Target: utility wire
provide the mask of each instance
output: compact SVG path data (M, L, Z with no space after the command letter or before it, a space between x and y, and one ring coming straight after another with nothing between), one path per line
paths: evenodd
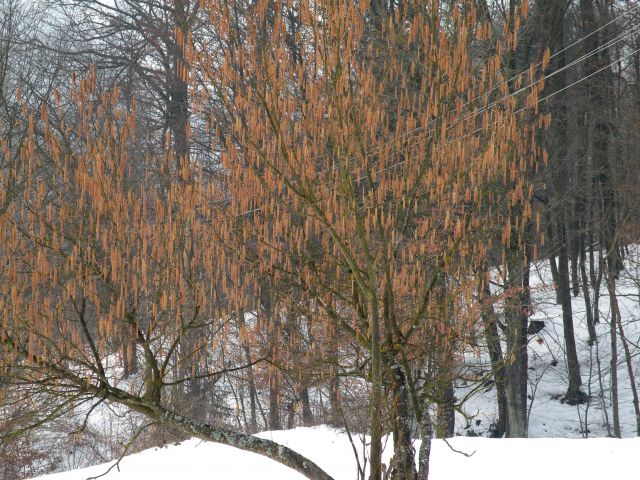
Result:
M544 80L559 74L579 64L585 60L619 43L640 31L640 25L635 25L621 33L613 39L598 46L589 52L563 66L547 75L496 100L484 107L473 113L472 117L468 118L462 117L466 122L493 108L497 105L534 87ZM616 64L621 60L639 52L639 48L601 68L538 100L538 104L578 84ZM577 40L549 57L553 58L579 44L586 39L640 8L640 3L595 30ZM434 118L425 126L420 126L404 133L400 139L418 134L423 131L427 134L434 132L433 124L438 120ZM403 149L411 148L427 140L426 136L404 144ZM452 143L463 139L480 132L485 128L481 127L448 142ZM403 160L378 171L378 175L406 163L407 160ZM236 215L243 216L262 210L266 207L259 207ZM528 69L507 80L507 84L528 73ZM463 109L482 96L478 96L462 105ZM373 155L383 147L379 147L364 155L368 157ZM531 107L527 106L516 110L513 114L517 114ZM445 129L449 130L460 122L456 122L452 125ZM228 201L222 201L215 206L224 205ZM398 152L389 154L386 158L391 158ZM534 67L542 66L542 62L538 62ZM360 176L358 181L364 180L364 176ZM494 91L499 87L495 87L490 93ZM282 204L277 201L275 205Z

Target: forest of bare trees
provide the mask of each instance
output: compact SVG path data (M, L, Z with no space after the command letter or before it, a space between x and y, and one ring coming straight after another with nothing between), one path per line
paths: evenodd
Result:
M370 480L428 478L431 439L451 437L466 398L456 398L457 381L492 386L497 406L493 437L527 437L530 405L528 344L545 325L533 316L531 269L535 262L549 266L556 302L561 310L567 385L559 402L574 406L603 400L608 435L621 437L618 365L625 364L639 436L636 340L627 336L616 292L632 246L640 241L640 3L614 0L461 1L415 0L0 0L0 479L9 480L56 470L56 452L79 448L89 464L116 458L130 450L192 436L260 453L313 479L331 479L323 469L293 450L251 435L259 431L325 424L370 436ZM577 295L584 300L590 350L606 343L612 352L607 365L599 361L600 393L586 391L573 310ZM107 404L122 420L117 435L93 432L88 419ZM462 366L466 352L488 358L487 370L471 379ZM391 464L382 464L382 438L393 432ZM611 314L601 315L602 296Z

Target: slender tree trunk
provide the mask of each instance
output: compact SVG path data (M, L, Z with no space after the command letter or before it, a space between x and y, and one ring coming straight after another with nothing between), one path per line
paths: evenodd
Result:
M188 161L189 151L188 127L189 123L189 110L188 87L186 80L180 72L185 72L189 71L183 48L171 37L166 44L172 63L167 75L169 76L167 83L169 90L167 94L166 104L169 127L172 135L174 152L177 158L177 167ZM174 26L186 40L189 33L185 0L176 0L173 6Z
M619 414L619 406L617 364L618 363L617 346L617 318L619 313L615 288L615 279L608 275L607 283L610 299L611 312L610 325L611 350L610 373L610 388L612 409L613 432L615 437L621 438L621 432Z
M263 321L267 323L268 333L267 346L270 358L276 360L276 345L281 335L281 327L276 306L272 297L272 285L268 278L263 278L260 295L260 305ZM268 428L271 430L281 430L282 426L280 412L280 372L273 365L268 372L269 390L268 421Z
M295 399L288 403L286 410L287 410L287 417L286 428L289 429L293 429L295 425L295 409L296 401Z
M269 430L281 430L282 426L280 414L280 388L279 373L275 368L271 368L269 375Z
M249 429L250 433L255 433L258 431L257 412L257 393L255 381L254 369L252 363L252 359L251 350L247 338L243 335L241 342L246 362L249 366L247 368L247 384L249 396L250 408L250 416ZM240 331L246 331L245 313L241 310L238 314L238 327Z
M597 341L597 334L595 328L593 309L591 299L591 295L589 287L589 278L587 273L585 264L586 260L586 253L583 245L579 261L580 263L580 270L581 282L586 311L587 325L589 336L588 345L591 346Z
M560 283L558 267L555 256L550 254L549 259L550 270L552 275L552 280L554 284L555 288L554 288L556 296L556 301L555 299L556 304L560 305L562 304L562 300L557 287ZM550 224L548 230L548 234L550 241L554 237L552 227Z
M599 308L600 292L603 275L604 265L601 252L598 253L598 265L596 269L595 258L596 254L592 245L591 245L589 258L590 264L590 277L594 293L593 306L593 318L594 324L600 324L600 312Z
M371 429L370 468L370 480L382 480L382 419L383 397L383 381L380 324L377 299L375 298L376 292L369 292L370 313L371 349L371 387L370 418ZM375 276L371 271L375 269L375 265L370 265L370 283L376 286Z
M504 362L498 327L498 317L492 305L488 305L483 310L482 317L484 328L484 332L488 350L491 361L493 377L495 382L498 408L498 418L496 422L495 430L492 436L499 438L505 434L507 429L508 413L507 400L505 388L506 381L505 376ZM484 286L484 293L487 298L490 297L491 293L487 282L483 282Z
M633 403L636 420L636 435L640 437L640 401L638 395L637 386L635 378L635 374L632 361L632 355L626 338L624 332L620 313L619 310L616 314L619 332L625 355L625 358L632 394Z
M340 385L339 378L332 369L330 372L329 385L329 396L330 418L330 424L335 427L342 425L342 421L340 407L340 402L339 393Z
M573 321L569 269L569 260L566 250L566 240L565 235L561 235L559 242L558 273L558 283L557 287L561 301L563 320L563 331L565 339L565 351L569 380L569 386L563 400L570 405L574 405L584 403L587 399L581 388L582 383L576 345Z
M126 347L124 349L124 363L123 361L124 369L123 374L125 378L127 378L132 375L135 375L139 370L139 364L137 354L137 347L135 342L128 342Z
M420 427L421 445L419 450L418 467L418 480L428 480L430 463L430 457L433 432L433 426L431 416L426 405L422 414L422 419Z

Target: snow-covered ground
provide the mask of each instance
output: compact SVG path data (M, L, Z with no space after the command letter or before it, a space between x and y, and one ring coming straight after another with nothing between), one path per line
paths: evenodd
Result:
M574 478L583 480L608 478L617 479L637 479L640 438L618 440L609 438L577 439L490 439L479 437L456 437L449 442L456 449L473 455L467 457L453 451L442 441L434 440L430 480L445 480L471 478L475 480L529 480ZM222 445L191 439L180 444L147 450L124 458L119 466L101 478L108 480L141 480L149 478L156 480L233 480L255 479L268 480L302 480L301 475L264 457ZM357 466L351 445L346 434L326 427L316 427L264 433L260 435L287 445L312 459L337 480L357 480ZM39 480L82 480L104 474L113 463L40 477Z
M610 299L606 286L606 279L602 280L599 303L600 321L595 327L598 338L597 345L589 346L585 302L582 293L572 298L574 327L584 393L590 395L591 401L584 405L573 406L560 402L567 389L568 383L561 307L557 304L549 267L546 261L532 265L531 273L533 312L531 320L544 320L545 328L537 334L529 337L529 436L536 438L552 437L565 438L605 437L609 435L606 425L606 418L612 426L612 414L610 392L611 351L610 334ZM633 246L625 263L627 270L621 272L616 289L624 332L628 342L636 385L640 379L640 247ZM469 418L456 414L456 434L488 436L491 424L497 419L496 391L490 386L478 389L478 382L457 382L456 398L461 399L472 390L477 389L462 408ZM617 343L617 366L621 433L623 437L636 437L636 423L628 370L619 333ZM491 372L488 356L484 351L478 356L476 352L466 355L466 365L484 375ZM598 359L600 364L601 380L598 374Z

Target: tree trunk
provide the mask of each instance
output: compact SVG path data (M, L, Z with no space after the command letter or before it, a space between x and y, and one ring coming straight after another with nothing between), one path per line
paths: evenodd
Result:
M571 293L569 267L569 259L566 250L566 236L561 233L559 241L558 272L558 280L557 291L561 301L563 321L563 330L565 341L565 351L569 380L568 390L562 400L570 405L583 404L588 398L581 389L582 382L581 378L575 338L571 300Z
M453 385L451 380L445 379L443 387L440 402L438 405L437 428L437 438L449 438L454 435L455 427L455 399Z
M615 279L608 275L607 283L610 300L611 313L610 324L611 351L610 372L610 387L612 410L613 432L615 437L621 438L621 432L619 414L618 380L617 369L618 358L617 351L617 325L619 312L615 287Z
M595 327L593 308L589 286L589 278L587 273L585 264L586 260L586 253L583 245L579 260L580 264L580 274L582 282L581 282L586 311L587 325L589 336L588 345L591 346L597 341L597 335Z
M245 336L241 336L241 342L244 353L246 363L248 364L247 371L247 379L250 407L250 415L249 430L252 434L258 432L257 411L257 393L255 381L254 369L252 363L252 357L249 342ZM243 332L246 331L245 313L240 310L237 321L239 330Z
M393 429L394 453L391 461L389 474L388 478L392 480L414 480L418 477L415 467L415 453L412 442L411 433L411 413L409 396L406 375L402 368L396 361L392 361L392 383L393 413Z
M419 451L418 466L419 464L418 477L419 480L428 480L429 472L431 447L433 432L433 426L430 414L428 410L428 406L425 406L424 410L422 413L422 419L420 427L421 443Z
M371 292L370 297L371 310L370 315L371 345L371 384L370 421L371 426L370 471L370 480L382 480L382 418L383 396L383 386L381 352L381 347L380 324L377 301L375 299L376 292ZM376 282L370 282L375 286ZM371 265L371 269L376 268Z
M513 438L527 438L527 400L528 364L527 337L529 294L529 271L528 262L518 257L509 261L507 284L511 292L505 302L505 309L507 354L505 361L506 390L508 417L508 427L507 436Z
M340 387L339 378L334 371L330 372L329 385L329 395L330 417L330 425L337 427L343 424L340 409L339 389Z
M231 446L265 456L291 468L312 480L333 480L331 476L326 473L315 463L287 447L272 441L227 430L196 422L169 411L157 409L155 415L157 421L168 426L176 427L187 433L202 439Z
M167 41L167 47L172 63L168 73L167 85L169 89L167 93L166 104L168 123L173 139L173 146L177 161L175 166L179 169L183 163L188 161L189 151L188 127L189 119L188 84L180 72L188 72L187 61L182 47L177 44L176 39L170 37ZM173 9L173 17L175 29L186 39L189 33L185 0L176 0Z
M300 393L300 399L302 406L302 411L303 425L308 427L314 425L314 419L310 403L309 391L307 387L303 386Z
M268 414L269 422L269 430L281 430L282 426L280 414L280 390L279 373L275 368L271 368L269 372L269 410Z
M493 437L501 438L506 433L508 416L507 401L505 387L505 375L504 362L498 328L498 317L492 305L488 305L483 309L482 318L484 328L484 332L488 350L491 361L493 377L495 382L498 408L498 417L495 426L495 430L492 434ZM483 282L484 286L484 293L487 298L490 297L491 293L487 282Z
M632 392L632 398L636 420L636 435L640 438L640 403L632 360L632 355L629 348L628 342L625 336L619 311L617 311L616 314L619 332L625 355L625 360L630 381L630 385ZM620 307L616 307L617 310Z

